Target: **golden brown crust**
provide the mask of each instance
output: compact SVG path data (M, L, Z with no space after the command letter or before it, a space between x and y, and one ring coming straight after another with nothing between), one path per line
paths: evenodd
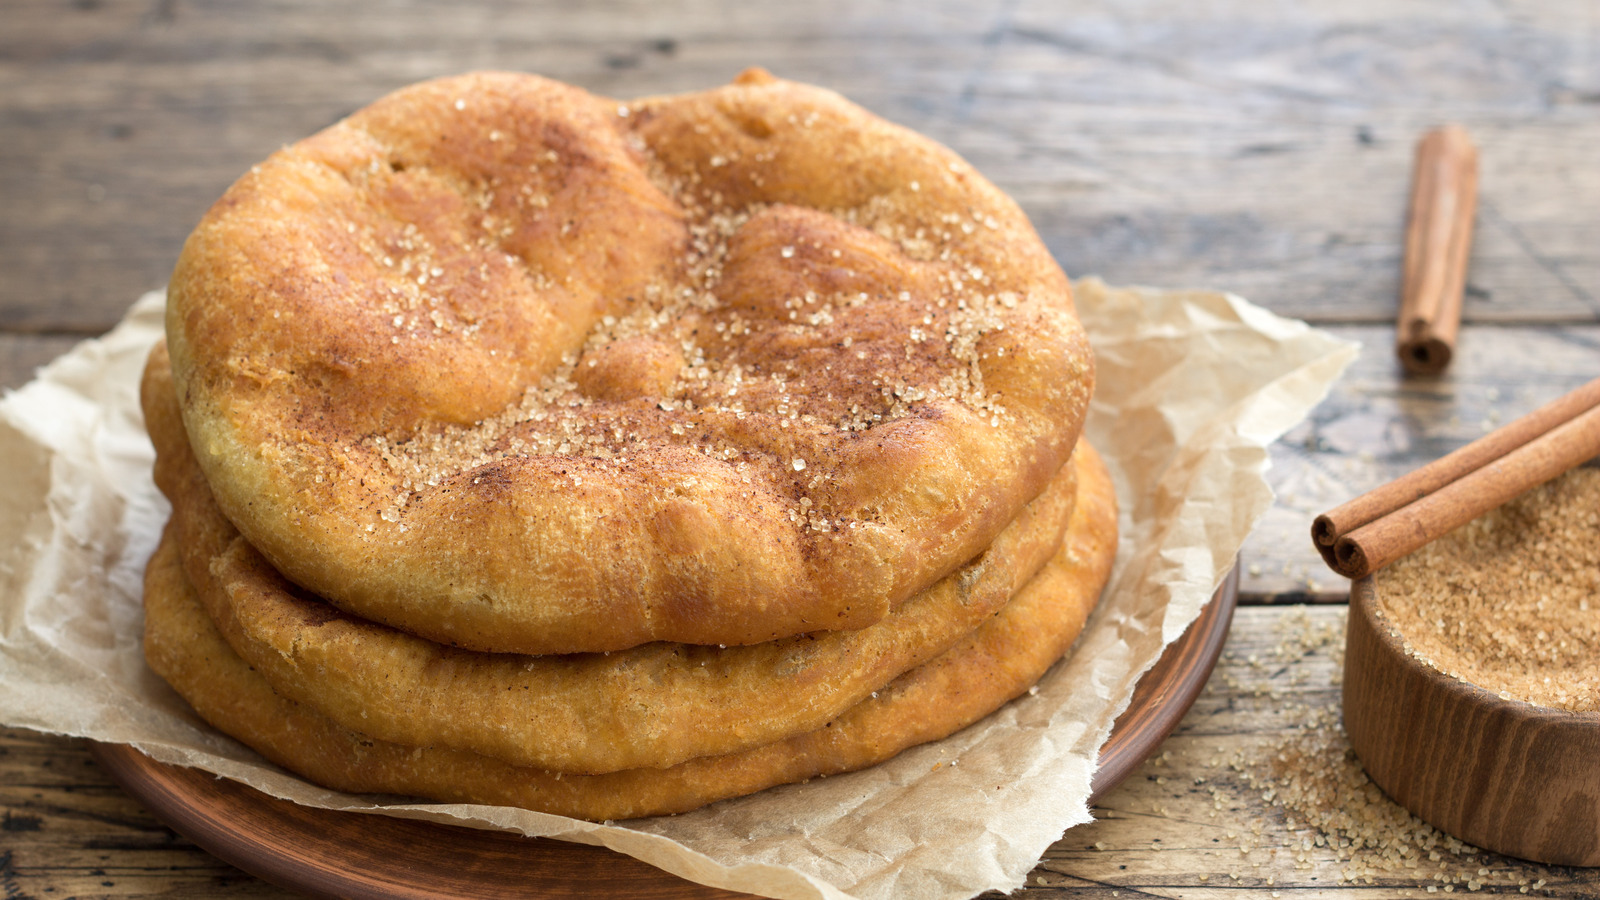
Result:
M620 104L532 76L482 73L409 87L265 161L224 195L187 242L169 292L168 335L189 435L222 510L281 572L347 610L432 639L474 649L539 653L619 649L654 640L736 644L870 623L977 554L1057 473L1075 444L1092 385L1091 359L1063 277L1017 207L944 148L873 117L826 91L755 75L713 92Z
M594 773L641 767L665 767L699 756L726 754L816 729L905 671L943 652L999 609L1056 553L1071 515L1076 491L1076 467L1069 464L983 554L867 628L723 649L657 642L609 654L530 657L457 650L343 613L294 587L261 558L217 509L185 439L164 352L155 348L140 391L147 425L156 446L155 480L173 504L173 528L190 582L229 644L280 693L370 736L409 745L452 747L554 771Z
M352 792L414 795L442 801L507 805L596 820L674 813L781 784L862 768L889 758L911 746L945 736L981 718L1034 683L1073 643L1108 576L1115 550L1116 506L1109 477L1092 449L1084 444L1077 456L1079 491L1074 515L1064 547L1015 599L950 651L904 675L824 728L738 754L693 760L668 769L635 769L602 775L557 775L460 751L413 747L370 739L278 695L231 650L209 621L182 572L170 530L146 572L146 653L152 667L212 723L277 762L322 785Z

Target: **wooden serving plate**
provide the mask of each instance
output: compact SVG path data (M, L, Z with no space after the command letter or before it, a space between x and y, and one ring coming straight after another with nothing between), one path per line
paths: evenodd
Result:
M1440 830L1481 848L1538 862L1578 866L1600 866L1600 713L1572 713L1501 698L1485 689L1459 681L1405 654L1400 640L1375 614L1376 588L1371 576L1352 582L1343 686L1343 717L1350 741L1373 781L1400 804Z
M1155 665L1141 678L1124 713L1118 718L1100 754L1087 803L1093 806L1132 773L1176 727L1206 684L1224 645L1237 601L1240 574L1237 565L1227 575L1213 597L1181 637L1167 647Z
M276 799L244 785L200 770L163 764L124 744L93 744L91 753L113 778L163 822L213 855L269 882L317 896L373 900L457 898L504 900L515 897L568 898L599 896L668 900L748 897L694 883L604 848L386 816L323 810ZM1102 751L1090 798L1091 805L1130 774L1172 731L1204 686L1224 644L1237 598L1238 572L1236 567L1195 621L1142 678Z

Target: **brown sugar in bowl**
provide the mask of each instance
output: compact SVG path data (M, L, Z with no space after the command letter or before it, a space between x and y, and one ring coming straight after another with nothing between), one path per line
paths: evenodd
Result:
M1352 745L1373 781L1399 803L1440 830L1480 847L1503 854L1550 864L1600 867L1600 712L1573 712L1511 699L1448 675L1408 653L1402 638L1380 617L1378 588L1370 575L1352 583L1343 687L1343 719Z

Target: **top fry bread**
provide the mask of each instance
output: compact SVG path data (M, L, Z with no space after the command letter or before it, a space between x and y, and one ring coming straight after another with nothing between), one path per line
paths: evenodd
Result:
M1016 205L947 150L824 91L751 72L723 89L621 104L534 76L488 73L428 82L398 92L262 162L215 205L186 244L169 292L168 338L187 431L218 504L249 541L287 577L348 611L434 640L476 650L546 653L616 650L655 640L742 645L818 630L865 627L974 556L1058 473L1076 443L1094 380L1090 353L1063 276Z

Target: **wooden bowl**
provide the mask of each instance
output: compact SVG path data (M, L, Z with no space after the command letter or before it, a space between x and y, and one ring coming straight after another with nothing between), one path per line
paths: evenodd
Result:
M1352 583L1343 687L1343 717L1350 741L1373 781L1400 804L1440 830L1481 848L1542 863L1600 867L1600 713L1572 713L1508 699L1446 675L1406 654L1398 637L1375 615L1377 589L1370 575Z

